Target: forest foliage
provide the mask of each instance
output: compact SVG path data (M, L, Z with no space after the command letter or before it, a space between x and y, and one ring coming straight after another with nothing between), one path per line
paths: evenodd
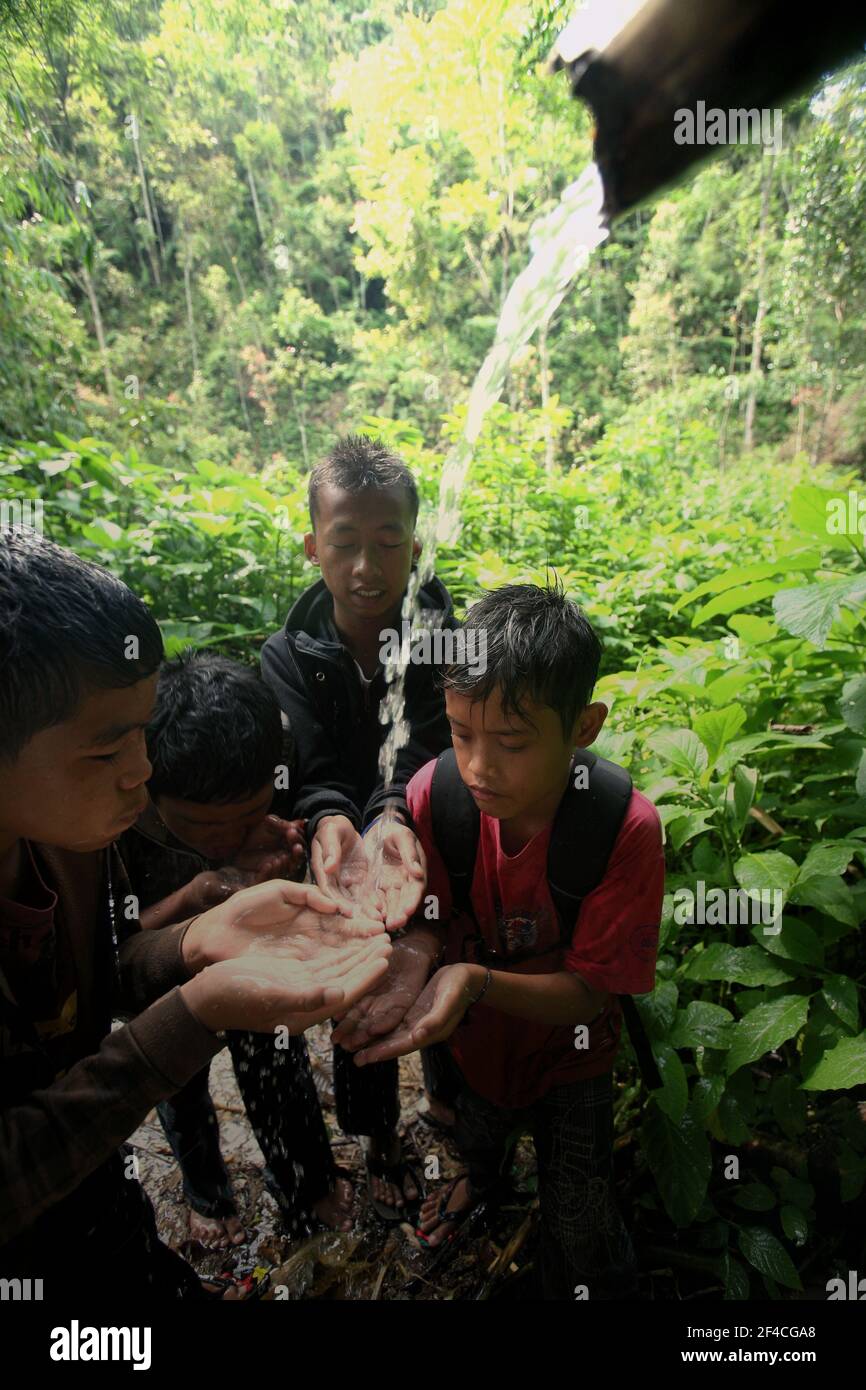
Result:
M640 1002L664 1084L648 1097L626 1062L615 1123L655 1182L640 1198L647 1222L685 1228L732 1298L797 1289L815 1231L814 1152L829 1153L839 1203L856 1202L866 1186L866 1129L849 1092L866 1084L862 922L866 914L866 530L864 340L866 312L866 65L854 64L786 108L783 149L736 148L614 227L543 336L522 353L480 439L463 499L460 541L440 550L437 567L462 611L479 588L557 573L600 630L606 648L599 697L612 707L599 750L628 767L664 822L669 871L656 990ZM394 444L418 474L426 511L435 507L440 470L507 290L526 260L528 230L590 158L589 118L539 65L569 6L501 0L373 0L362 12L346 0L59 0L3 8L0 128L0 497L13 506L42 502L45 533L116 571L153 605L171 649L212 645L249 661L313 574L303 555L306 471L340 432L366 428ZM687 900L702 889L781 895L776 922L696 921ZM743 1181L725 1181L719 1155L742 1155Z

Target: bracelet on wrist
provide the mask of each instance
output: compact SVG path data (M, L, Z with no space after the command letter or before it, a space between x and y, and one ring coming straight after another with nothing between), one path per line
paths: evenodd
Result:
M485 980L479 993L471 1000L470 1007L472 1007L480 1002L489 988L492 977L490 969L486 967L486 975Z

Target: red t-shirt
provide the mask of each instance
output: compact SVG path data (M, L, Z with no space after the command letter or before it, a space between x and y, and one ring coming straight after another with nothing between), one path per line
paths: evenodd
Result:
M573 971L592 988L615 994L642 994L652 991L664 888L664 860L660 820L653 803L634 789L602 882L583 901L568 950L562 949L557 915L547 881L547 857L551 825L539 832L515 855L506 854L500 844L500 821L481 812L479 840L471 897L473 909L487 944L503 956L503 968L534 974ZM552 1087L610 1072L619 1043L621 1010L613 997L590 1026L588 1040L571 1025L550 1025L516 1018L481 1004L474 1007L448 1040L452 1053L472 1090L505 1108L520 1108L535 1102ZM446 933L445 963L475 958L467 939L477 932L468 914L453 916L448 875L432 838L430 795L435 759L422 767L407 788L408 805L428 861L427 893L438 896L440 921ZM508 967L508 954L531 947L546 953Z

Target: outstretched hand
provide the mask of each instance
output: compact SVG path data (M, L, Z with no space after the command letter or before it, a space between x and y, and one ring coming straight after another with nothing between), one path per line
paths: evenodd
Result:
M347 1012L343 1013L332 1034L332 1040L349 1051L354 1051L383 1036L392 1034L398 1029L423 990L430 970L431 950L411 937L395 942L386 973L376 985Z
M419 906L426 882L427 870L426 856L417 837L412 830L399 821L383 817L368 830L364 838L364 848L370 868L370 878L381 899L379 906L388 931L398 930L408 922Z
M408 1054L446 1039L452 1034L473 1001L468 968L464 963L458 963L446 966L437 971L392 1033L358 1052L355 1058L356 1064L361 1066Z
M264 951L297 960L311 960L326 951L372 936L385 935L382 921L351 916L350 908L341 906L314 885L275 880L238 891L225 902L202 914L191 923L183 937L183 956L192 973L220 961L229 960L253 951Z
M266 1033L285 1027L291 1036L331 1017L336 1009L353 1005L384 975L392 947L386 933L382 932L373 937L357 938L341 948L331 948L305 960L292 959L288 954L270 954L261 950L210 965L180 988L187 1005L200 1022L212 1031L240 1029Z
M286 821L275 815L268 815L263 821L250 830L239 852L233 856L231 867L249 875L249 883L260 883L276 877L298 880L302 875L306 857L306 844L303 820Z

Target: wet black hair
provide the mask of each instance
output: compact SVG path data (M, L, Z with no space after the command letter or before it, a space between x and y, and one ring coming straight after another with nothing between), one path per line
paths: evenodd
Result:
M126 688L155 673L164 654L159 626L143 602L118 578L32 531L0 530L0 760L13 761L34 736L73 717L85 697L95 691Z
M225 804L250 798L274 780L274 771L282 756L283 736L280 707L274 694L253 669L215 654L189 652L164 664L159 677L156 707L147 731L147 749L153 770L148 789L152 798L166 795L201 804Z
M380 440L372 436L350 433L336 443L323 461L312 470L308 484L308 500L311 522L315 529L317 497L320 487L328 485L353 493L369 487L380 489L401 487L407 492L413 520L417 518L419 507L419 497L416 481L410 470L400 457Z
M442 685L476 701L485 701L495 689L499 692L504 714L526 719L525 699L551 707L559 716L565 738L569 737L578 714L589 703L598 674L602 651L600 640L577 603L567 598L559 580L544 588L528 584L513 584L488 592L469 609L464 625L484 635L486 646L486 668L481 672L476 662L452 662L443 668Z

